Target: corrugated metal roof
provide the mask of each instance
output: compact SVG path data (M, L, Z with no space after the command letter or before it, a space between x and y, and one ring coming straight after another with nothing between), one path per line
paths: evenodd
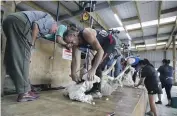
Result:
M53 14L57 14L57 4L55 4L50 1L32 1L35 3L42 8L43 8L53 13ZM61 16L62 15L66 14L66 13L60 6L59 11Z
M162 40L166 40L170 37L169 36L166 36L162 37L158 37L157 39L158 41Z
M147 2L143 1L141 1L137 2L137 3L140 15L141 21L143 22L147 21L154 20L158 19L158 1L145 1Z
M177 1L163 1L162 4L162 10L168 9L172 8L177 7Z
M143 28L143 30L144 36L148 36L153 35L157 33L157 26L155 27L151 27Z
M146 46L147 51L148 50L151 50L157 48L154 46L148 47Z
M139 23L139 22L138 18L137 20L133 20L124 22L123 23L125 26L128 25Z
M120 33L118 36L120 39L128 39L128 37L126 35L125 31L121 32Z
M172 25L168 25L170 26L160 27L159 29L159 33L168 33L172 31L173 27Z
M157 46L156 49L162 49L166 47L163 45L159 46Z
M136 44L144 42L144 40L136 40L138 41L134 41L132 42Z
M116 6L116 8L118 12L121 19L129 18L132 17L137 16L137 13L136 8L134 2L126 2L126 3Z
M96 5L97 4L99 4L104 2L106 1L97 1Z
M165 18L175 16L177 16L177 11L173 12L172 12L164 14L161 15L161 18Z
M147 49L144 47L138 47L137 49L140 51L145 50Z
M97 11L95 12L99 13L99 15L104 22L111 28L114 28L119 26L119 25L114 16L114 14L110 8L105 8L107 9Z
M145 40L145 43L148 44L155 44L156 42L156 38L153 39Z
M64 1L60 1L62 4L70 10L73 11L79 10L79 8L75 3L71 1L66 1L68 2Z
M130 31L129 34L131 38L142 37L143 35L142 36L142 31L141 30L137 30L135 31Z

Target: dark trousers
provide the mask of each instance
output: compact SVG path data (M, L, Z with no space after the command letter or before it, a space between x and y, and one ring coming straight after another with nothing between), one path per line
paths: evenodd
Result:
M132 77L132 79L134 82L135 83L136 82L136 78L138 71L135 71Z
M101 82L99 83L94 83L92 89L89 91L85 92L85 94L89 94L93 92L99 92L97 91L101 92ZM102 70L100 66L99 66L96 71L96 75L101 78L102 78Z
M137 68L138 64L136 65L131 66L136 69L135 70L135 71L132 77L132 79L135 83L136 81L136 77L138 72Z
M18 94L28 92L26 91L30 91L29 76L29 66L31 54L31 44L32 40L31 31L31 26L26 16L22 13L15 13L6 17L6 18L3 22L3 30L7 38L5 55L5 59L6 70L12 79L16 88L16 90Z
M163 87L165 87L165 89L167 96L168 100L171 100L171 92L172 84L167 84Z
M89 94L93 92L97 92L97 91L101 92L101 82L99 83L94 83L92 89L89 91L85 92L85 94ZM102 76L102 65L99 65L96 71L96 76L100 77L101 80ZM95 61L95 57L92 61L92 66L94 61Z

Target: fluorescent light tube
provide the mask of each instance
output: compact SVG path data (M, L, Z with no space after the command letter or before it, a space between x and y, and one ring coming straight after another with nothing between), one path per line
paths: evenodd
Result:
M176 20L176 16L172 16L174 17L169 17L161 19L160 20L160 24L162 24L175 21Z
M142 27L146 27L156 25L158 24L158 20L154 20L150 21L144 22L142 24Z
M129 40L131 40L131 38L127 32L126 34Z
M139 28L141 27L140 23L136 23L136 24L127 25L126 28L128 30Z
M124 26L123 25L121 21L117 15L118 14L114 14L114 16L118 22L120 26Z
M114 30L125 31L123 27L118 27L114 28L110 28Z

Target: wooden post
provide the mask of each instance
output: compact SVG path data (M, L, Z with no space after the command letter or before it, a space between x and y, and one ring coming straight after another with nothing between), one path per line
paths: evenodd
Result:
M166 55L167 51L165 49L164 54L164 59L168 58L167 57Z
M173 75L174 79L174 83L177 83L177 79L176 74L177 73L176 70L176 50L175 46L176 48L175 43L175 35L171 36L173 37L173 62L174 74L173 73L174 77Z

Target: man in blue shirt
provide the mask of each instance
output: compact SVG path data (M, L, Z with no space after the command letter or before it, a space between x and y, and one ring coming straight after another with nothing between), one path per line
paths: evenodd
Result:
M45 12L39 11L25 11L21 12L18 12L8 15L3 22L2 26L5 34L7 38L6 50L5 57L6 70L12 79L15 85L18 96L17 101L19 102L32 101L38 98L39 96L30 91L32 90L31 89L29 81L29 66L31 54L31 48L34 44L37 37L43 36L47 34L52 34L56 33L58 27L56 22L52 17L51 15Z
M135 68L135 71L132 77L133 81L136 82L136 77L138 72L140 68L140 67L139 63L140 59L139 57L129 57L127 60L130 65L134 68Z

